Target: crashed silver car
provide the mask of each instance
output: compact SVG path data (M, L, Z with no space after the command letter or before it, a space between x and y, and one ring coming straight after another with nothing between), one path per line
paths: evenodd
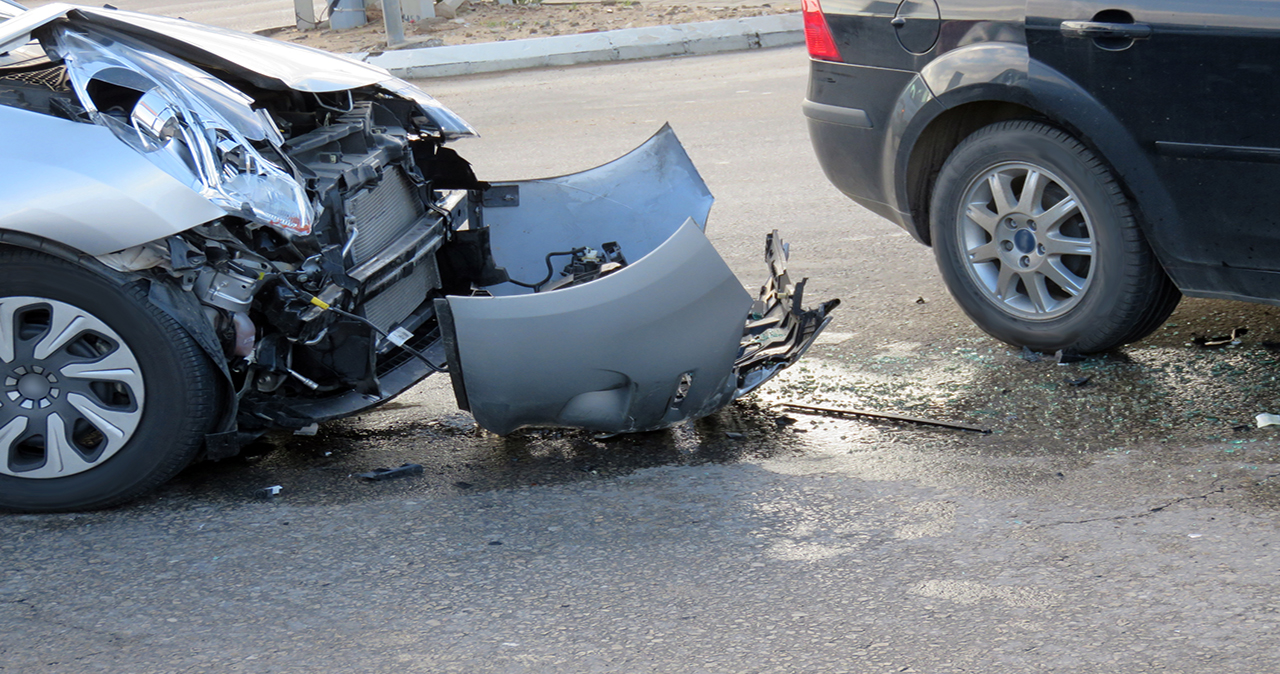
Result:
M467 123L417 88L375 67L326 53L189 22L121 11L55 4L30 11L0 0L0 370L0 508L34 511L94 508L122 502L162 483L194 460L233 457L245 443L273 429L302 429L382 404L434 372L450 375L458 403L484 427L501 435L526 426L569 426L611 433L651 430L714 412L799 358L826 323L834 301L807 310L785 270L786 249L775 234L765 243L769 277L754 302L702 232L713 199L669 127L611 164L571 176L512 183L483 183L446 143L476 134Z

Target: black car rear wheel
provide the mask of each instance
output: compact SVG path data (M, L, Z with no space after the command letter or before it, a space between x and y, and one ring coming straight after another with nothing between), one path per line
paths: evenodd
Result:
M80 266L27 250L0 249L0 508L28 511L53 511L105 507L133 498L172 477L194 458L214 413L216 379L212 365L194 341L174 320L149 302L145 291L135 286L121 286Z
M1084 352L1102 351L1143 338L1160 325L1176 306L1180 296L1153 256L1113 175L1088 148L1061 130L1037 122L1015 121L986 126L962 142L946 161L937 178L931 208L931 234L938 264L952 295L975 323L990 335L1012 344L1041 350L1074 349Z

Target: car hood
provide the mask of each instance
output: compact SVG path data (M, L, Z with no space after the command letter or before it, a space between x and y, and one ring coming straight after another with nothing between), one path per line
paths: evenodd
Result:
M113 9L102 9L62 3L56 3L23 12L6 7L0 13L0 19L13 12L16 16L0 23L0 53L29 42L33 31L58 20L106 26L139 38L185 60L215 65L266 88L287 88L305 92L333 92L399 81L384 69L323 51L290 44L264 37L178 19Z

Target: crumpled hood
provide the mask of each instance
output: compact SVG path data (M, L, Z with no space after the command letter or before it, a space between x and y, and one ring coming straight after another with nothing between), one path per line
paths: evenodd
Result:
M94 8L64 3L56 3L23 12L6 6L0 18L14 12L17 16L0 22L0 54L30 42L33 31L61 19L72 25L104 26L137 38L191 63L209 65L233 74L265 89L287 89L316 93L337 92L375 85L392 94L414 100L449 139L479 135L467 122L418 88L392 75L384 69L339 55L255 35L183 20L120 10Z
M165 48L176 56L195 61L215 63L260 85L269 86L270 81L287 88L308 92L332 92L374 85L394 78L384 69L323 51L282 42L260 36L183 20L120 10L95 8L63 3L55 3L28 11L0 24L0 50L26 43L35 29L63 18L74 24L82 22L107 26Z

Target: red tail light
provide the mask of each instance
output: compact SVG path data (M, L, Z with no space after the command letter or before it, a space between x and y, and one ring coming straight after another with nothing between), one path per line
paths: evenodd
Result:
M802 0L802 5L806 43L810 56L815 59L828 61L843 62L828 25L822 12L819 0Z

